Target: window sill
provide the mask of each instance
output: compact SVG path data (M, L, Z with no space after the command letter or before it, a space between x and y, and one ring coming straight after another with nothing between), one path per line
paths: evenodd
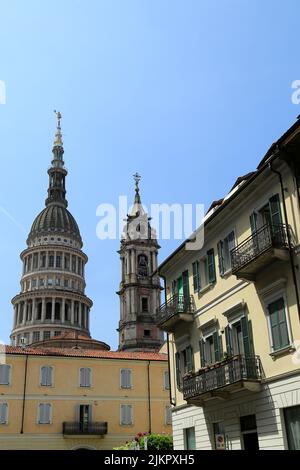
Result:
M292 345L288 345L288 346L278 350L274 351L269 354L275 362L276 358L295 352L296 348L291 344Z
M211 289L212 289L215 283L215 282L211 283L208 284L198 291L198 294L201 295L202 295Z
M221 276L222 278L226 278L230 276L232 273L232 269L230 268L226 270Z

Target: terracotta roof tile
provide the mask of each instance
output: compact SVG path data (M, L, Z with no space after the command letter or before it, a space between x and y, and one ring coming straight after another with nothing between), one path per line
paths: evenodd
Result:
M32 348L28 347L24 348L6 345L4 348L6 354L12 354L44 356L54 356L77 357L88 357L93 358L114 359L140 360L163 361L167 361L167 354L152 352L136 352L116 351L94 350L67 348Z

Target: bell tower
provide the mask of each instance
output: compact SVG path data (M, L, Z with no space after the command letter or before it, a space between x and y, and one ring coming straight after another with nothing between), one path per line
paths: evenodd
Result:
M157 259L159 247L155 232L150 225L150 219L144 210L141 202L139 186L140 177L137 172L134 176L135 184L135 197L131 213L127 216L119 251L121 263L121 277L120 288L117 293L120 298L119 345L119 350L134 351L158 351L164 342L163 333L156 327L156 313L160 303L160 293L161 289L159 277L155 272L157 268Z

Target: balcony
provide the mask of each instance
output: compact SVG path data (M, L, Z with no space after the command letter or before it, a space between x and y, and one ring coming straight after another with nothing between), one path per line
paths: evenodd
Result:
M215 398L224 400L229 398L231 393L240 390L244 389L252 391L259 391L262 375L261 364L259 356L246 356L237 355L198 371L198 373L187 376L183 378L183 396L187 403L202 407L206 401Z
M101 436L107 434L107 422L93 422L89 423L71 422L63 422L63 435L76 435L85 436L83 435L90 436L92 435L97 436Z
M289 259L288 248L288 229L291 236L290 228L283 224L273 225L267 224L257 230L243 242L231 251L231 258L232 274L236 275L238 279L240 278L252 281L255 281L257 274L276 259L286 261Z
M194 305L194 301L193 296L186 296L177 294L173 296L165 303L161 305L157 311L157 323L159 328L167 332L173 332L175 327L181 322L193 322Z

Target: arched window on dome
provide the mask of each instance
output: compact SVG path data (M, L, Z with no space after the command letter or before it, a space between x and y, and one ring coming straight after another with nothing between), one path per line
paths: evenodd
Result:
M141 253L138 257L138 275L142 277L147 277L148 275L148 258L146 255L142 254Z

